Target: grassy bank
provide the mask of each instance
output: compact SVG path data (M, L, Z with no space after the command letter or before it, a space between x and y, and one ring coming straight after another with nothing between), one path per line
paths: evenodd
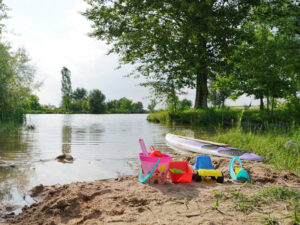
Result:
M210 140L229 144L231 146L243 149L247 151L255 153L263 157L265 162L273 165L276 170L288 170L297 174L300 175L300 128L294 129L287 132L283 132L279 130L269 130L262 132L254 132L250 131L244 132L241 129L235 128L233 129L223 130L218 131L214 136L206 137ZM291 145L285 144L290 141L292 140L297 143Z
M300 175L300 127L299 129L300 118L283 110L275 110L272 118L266 111L250 110L245 111L241 110L213 110L191 110L175 113L169 113L166 111L162 111L149 115L147 119L153 122L192 125L196 138L225 143L231 146L255 153L263 157L265 162L273 165L276 170L288 170ZM286 143L292 140L296 143L288 147ZM203 135L203 130L209 130L209 133ZM202 136L197 135L199 129Z
M169 123L184 124L196 126L233 126L238 123L241 119L242 124L250 125L255 126L267 126L271 124L282 127L282 125L286 127L296 123L296 124L300 123L300 118L299 114L291 113L287 111L279 109L273 111L273 116L270 112L257 110L248 110L244 111L240 109L222 110L213 109L201 110L197 110L192 109L181 112L176 112L160 111L149 115L147 119L152 122L165 123Z

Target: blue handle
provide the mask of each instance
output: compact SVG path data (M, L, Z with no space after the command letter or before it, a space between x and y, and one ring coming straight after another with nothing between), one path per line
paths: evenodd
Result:
M236 160L238 160L240 164L242 170L242 167L243 169L241 160L238 156L234 156L231 161L230 164L229 168L230 168L232 167L233 169L233 165Z
M160 161L160 159L159 157L156 163L149 173L150 174L147 174L143 179L142 176L142 171L140 171L139 178L138 178L141 183L144 183L149 179L156 169Z
M240 159L238 156L234 156L231 161L229 166L229 170L230 176L233 177L231 178L235 180L246 181L244 180L250 181L250 178L246 170L243 169L241 160ZM241 168L241 170L236 174L234 170L234 166L233 168L234 163L236 160L239 161Z

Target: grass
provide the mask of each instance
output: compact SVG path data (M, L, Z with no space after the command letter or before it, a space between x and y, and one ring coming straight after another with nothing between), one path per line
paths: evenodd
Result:
M194 128L195 138L228 144L233 147L239 148L260 155L266 163L272 164L276 170L288 170L300 176L300 127L294 124L287 129L284 129L279 126L270 126L268 125L263 128L261 127L242 127L242 119L245 115L242 112L236 122L236 126L233 128L225 128L218 126L217 128L205 127ZM288 145L286 144L292 140L295 144ZM176 134L186 135L180 133L185 131L180 131Z
M214 196L216 197L216 201L215 206L212 207L212 209L217 211L223 215L224 215L224 211L223 213L219 208L219 202L222 197L224 197L223 193L221 192L222 193L218 193L214 191L213 192Z
M264 214L268 214L268 212L264 212L262 208L268 205L273 202L277 202L279 201L284 203L286 208L290 213L289 217L293 220L294 224L299 224L300 203L300 191L296 189L293 189L285 187L269 186L271 187L265 187L261 189L256 193L248 195L243 194L240 190L234 189L227 189L223 192L212 191L216 199L216 205L212 208L219 211L220 202L223 201L230 200L233 204L233 209L241 212L245 214L248 214L254 211ZM263 216L264 224L279 224L277 219L269 215L267 216Z
M300 123L300 119L299 115L295 114L291 114L289 111L281 109L276 109L272 115L266 111L262 111L255 109L247 110L245 111L241 109L216 109L211 108L204 110L198 109L200 110L191 109L180 112L176 112L160 111L150 114L147 119L152 122L167 123L186 124L196 126L220 126L225 127L234 126L238 123L241 118L242 125L253 126L259 126L266 127L275 125L279 127L288 127L294 123L298 124Z
M277 219L278 218L272 217L270 215L266 217L264 217L264 224L267 225L279 225L280 224Z
M300 128L290 130L289 132L283 132L280 130L270 130L262 132L255 131L251 131L243 132L239 127L234 129L229 129L224 132L224 130L219 130L213 135L209 137L209 140L228 144L235 147L243 149L247 151L255 153L263 157L265 162L274 165L275 169L280 170L288 170L296 174L300 174ZM294 140L297 144L289 146L286 146L286 143L291 140Z

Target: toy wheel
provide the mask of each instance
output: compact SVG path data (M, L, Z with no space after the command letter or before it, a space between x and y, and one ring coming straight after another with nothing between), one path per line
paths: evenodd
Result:
M222 176L217 178L217 182L219 183L223 183L224 181L224 176L222 172Z
M211 176L212 181L213 180L216 180L215 176Z
M198 175L198 173L196 173L192 175L194 176L191 178L197 182L201 182L202 179L201 176Z

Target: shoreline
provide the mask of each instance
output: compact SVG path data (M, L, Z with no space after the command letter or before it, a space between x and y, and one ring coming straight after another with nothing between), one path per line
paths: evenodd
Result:
M271 187L283 187L300 193L300 177L290 172L277 172L271 170L271 166L261 162L243 161L243 166L248 172L252 181L251 183L238 183L229 178L228 167L230 159L212 156L212 161L215 168L224 172L225 180L222 185L209 180L198 183L188 183L172 184L169 179L166 184L159 185L155 184L151 185L139 183L137 175L90 182L79 182L63 185L45 186L41 185L34 187L31 191L31 195L37 202L29 206L24 206L20 214L7 216L5 224L107 224L225 224L259 224L267 216L276 218L284 224L292 224L293 209L286 208L287 202L265 199L246 211L236 206L239 199L235 196L248 196L249 200ZM174 161L187 160L191 166L197 153L190 153L182 154L176 153L172 155Z

